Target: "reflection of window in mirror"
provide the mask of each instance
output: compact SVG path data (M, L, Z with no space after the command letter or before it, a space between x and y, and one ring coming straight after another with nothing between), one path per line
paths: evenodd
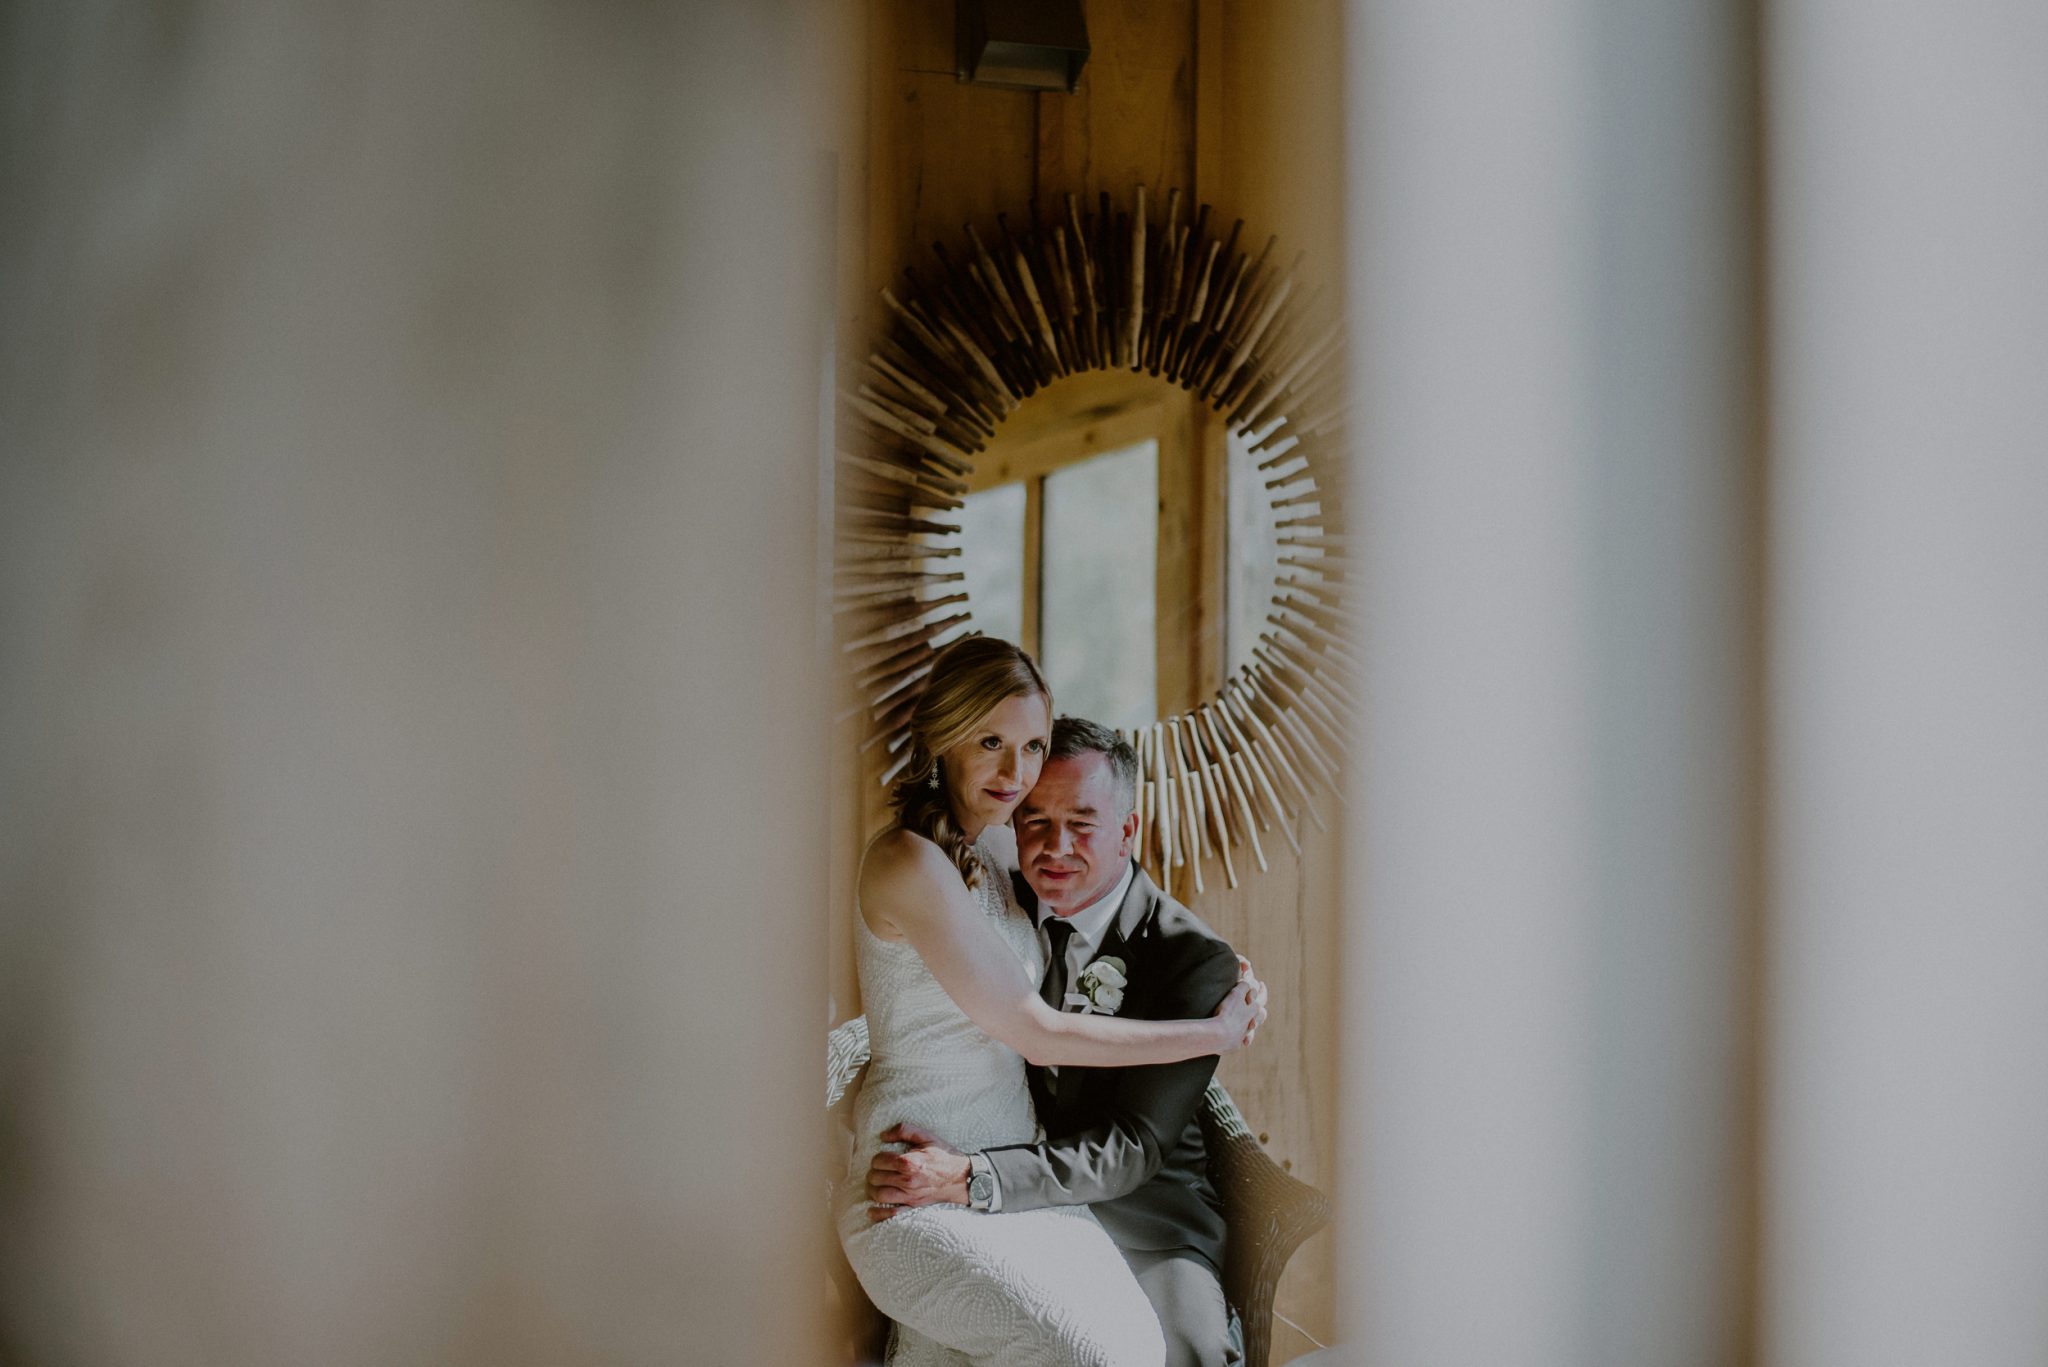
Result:
M962 517L965 583L977 629L1016 640L1039 658L1061 711L1136 728L1191 706L1220 682L1224 645L1222 562L1225 556L1221 424L1210 424L1200 401L1166 381L1126 372L1092 372L1061 380L1022 402L976 461Z
M1024 482L1012 482L969 494L958 517L962 529L960 566L978 630L1012 642L1027 643L1025 624L1025 563L1027 492Z
M962 514L963 568L980 630L1024 643L1038 657L1062 711L1126 728L1149 724L1157 714L1155 622L1159 442L1149 439L1119 450L1086 456L1042 474L969 494Z
M1226 671L1235 671L1248 663L1263 626L1273 588L1271 559L1275 549L1274 515L1264 488L1265 474L1257 469L1258 457L1251 451L1251 440L1234 432L1228 435L1227 523L1230 552L1226 582Z
M1262 434L1230 434L1226 438L1227 461L1226 500L1228 567L1225 579L1225 669L1232 672L1250 664L1276 600L1276 586L1284 597L1291 582L1315 583L1324 579L1317 566L1327 552L1319 547L1292 545L1286 547L1288 563L1280 564L1279 520L1273 501L1300 498L1314 487L1305 477L1307 461L1299 455L1265 456L1265 469L1254 450ZM1321 518L1322 503L1312 499L1288 505L1285 516L1294 520Z
M1156 718L1155 581L1158 491L1158 442L1151 440L1055 470L1044 477L1039 656L1061 711L1126 729L1147 725Z

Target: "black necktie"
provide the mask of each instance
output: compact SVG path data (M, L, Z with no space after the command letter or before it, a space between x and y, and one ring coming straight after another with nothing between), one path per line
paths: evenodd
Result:
M1066 981L1066 950L1075 927L1068 921L1058 916L1050 916L1046 928L1050 944L1050 958L1047 971L1041 985L1041 998L1056 1011L1063 1010Z

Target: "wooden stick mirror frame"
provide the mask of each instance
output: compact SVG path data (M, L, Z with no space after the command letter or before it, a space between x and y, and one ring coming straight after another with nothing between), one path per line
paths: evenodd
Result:
M854 392L842 395L834 604L839 647L865 720L864 754L882 746L881 783L890 784L909 761L908 719L938 648L973 628L956 521L974 459L1021 400L1062 376L1111 367L1152 374L1202 398L1253 448L1273 517L1276 571L1260 641L1213 698L1186 712L1127 733L1141 759L1138 850L1170 893L1180 870L1202 891L1204 861L1216 860L1234 888L1243 851L1267 869L1264 841L1276 829L1298 855L1300 818L1327 830L1317 799L1339 793L1338 774L1355 714L1356 659L1344 634L1354 621L1344 602L1349 569L1339 461L1344 404L1341 324L1332 311L1293 304L1296 269L1277 270L1270 238L1255 259L1240 248L1242 220L1218 234L1204 204L1184 223L1178 189L1154 219L1141 185L1128 212L1114 210L1106 193L1090 213L1070 194L1062 216L1015 230L1003 214L987 239L970 224L954 250L935 243L929 276L909 267L902 293L882 291L890 316Z

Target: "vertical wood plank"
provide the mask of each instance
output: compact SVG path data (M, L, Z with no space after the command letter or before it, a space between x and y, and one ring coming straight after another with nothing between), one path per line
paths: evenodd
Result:
M1168 418L1159 431L1158 478L1159 516L1155 579L1155 659L1158 705L1161 717L1183 712L1201 699L1192 644L1199 634L1203 613L1198 588L1203 573L1199 561L1202 525L1198 461L1194 438L1196 422L1193 397L1175 393Z
M1188 186L1194 174L1195 118L1195 0L1095 0L1087 8L1091 55L1076 93L1038 95L1034 133L1039 156L1036 183L1042 208L1051 208L1055 196L1070 192L1086 195L1106 191L1120 198L1138 183L1163 189Z
M1044 526L1044 476L1025 479L1024 543L1023 548L1021 640L1018 644L1035 658L1042 660L1041 619L1042 613Z
M1223 0L1196 0L1194 41L1195 69L1194 125L1192 155L1192 190L1197 201L1213 200L1223 189L1225 168L1224 141L1225 22Z
M1213 698L1221 688L1228 668L1226 648L1230 548L1228 544L1228 425L1219 413L1191 399L1189 409L1193 427L1190 438L1192 498L1198 514L1197 541L1194 557L1195 575L1191 590L1198 614L1187 644L1193 692L1198 699Z

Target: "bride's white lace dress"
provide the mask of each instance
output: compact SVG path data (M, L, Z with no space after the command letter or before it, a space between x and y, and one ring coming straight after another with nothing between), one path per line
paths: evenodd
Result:
M1155 1314L1117 1250L1085 1206L987 1214L956 1205L912 1209L880 1223L869 1221L863 1180L882 1131L899 1122L919 1126L963 1152L1035 1140L1037 1128L1021 1057L980 1030L946 995L910 944L876 938L856 914L857 964L873 1056L855 1104L855 1148L839 1201L838 1230L847 1256L872 1301L897 1324L889 1360L893 1367L1157 1367L1165 1352ZM1041 951L1030 918L1010 900L1007 875L980 843L975 853L985 866L977 901L1019 957L1019 976L1034 987L1042 974Z

